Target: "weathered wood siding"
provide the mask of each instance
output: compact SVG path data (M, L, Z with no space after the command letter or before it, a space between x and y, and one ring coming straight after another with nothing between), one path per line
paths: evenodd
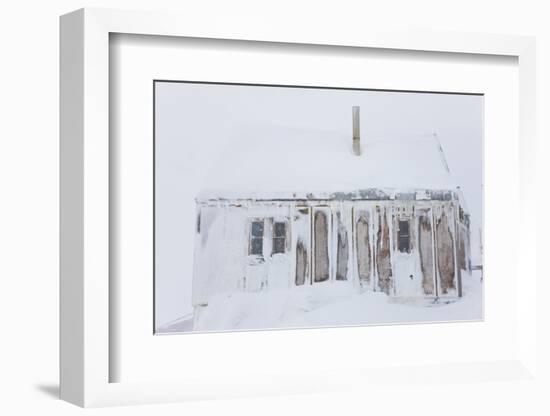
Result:
M225 293L234 290L252 291L309 285L330 281L348 282L359 289L381 291L392 296L461 296L461 271L469 268L469 231L467 213L460 217L455 199L426 200L394 199L395 200L277 201L221 202L217 205L201 205L197 212L195 235L195 251L193 303L198 305L205 304L213 293ZM252 230L251 225L255 219L262 219L264 226L262 250L250 250ZM408 234L409 242L398 245ZM399 233L404 220L409 224Z
M436 250L439 280L439 295L445 295L449 293L449 291L456 289L455 280L455 255L453 241L453 230L450 218L445 209L442 209L439 217L436 222L436 231L437 245Z
M336 276L336 280L347 280L348 276L349 246L348 235L347 230L345 226L342 221L342 216L341 212L338 212L336 217L337 219L337 247Z
M466 261L466 244L463 235L463 231L459 230L458 248L457 252L458 262L458 267L463 270L467 270Z
M422 274L422 286L424 294L429 295L435 294L434 281L433 243L431 213L429 210L420 210L418 218L418 232L419 248L420 262Z
M357 265L359 280L370 283L371 279L371 254L369 224L367 213L362 212L356 222L356 226L355 227L356 231Z
M297 207L294 212L292 224L292 234L294 238L293 246L295 247L295 268L294 281L297 286L299 286L310 283L310 207Z
M329 230L328 223L329 219L326 212L317 209L314 214L314 230L313 234L314 242L314 282L321 282L329 279L330 275L329 254L328 250L329 238Z
M296 248L296 270L295 283L298 287L305 284L308 270L308 254L307 250L304 245L303 241L298 240Z
M470 261L470 238L469 240L470 233L468 225L460 223L458 225L458 262L460 269L464 270L469 271L471 266Z
M393 287L391 255L390 238L390 231L386 211L386 207L381 207L378 211L379 216L376 245L376 261L378 280L378 289L389 295Z

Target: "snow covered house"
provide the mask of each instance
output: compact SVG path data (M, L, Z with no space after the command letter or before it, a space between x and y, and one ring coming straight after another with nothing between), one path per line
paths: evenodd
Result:
M330 284L346 284L358 291L379 291L394 297L454 298L462 296L461 273L470 270L470 239L469 216L461 190L453 181L437 135L375 138L367 140L359 146L357 133L353 144L341 133L273 129L260 144L252 140L244 144L254 155L246 169L226 167L222 181L227 189L201 192L196 199L197 209L192 300L196 316L212 296L243 291L297 290ZM252 185L249 189L238 189L243 180ZM262 172L256 185L254 172ZM272 147L266 145L269 140L277 144Z

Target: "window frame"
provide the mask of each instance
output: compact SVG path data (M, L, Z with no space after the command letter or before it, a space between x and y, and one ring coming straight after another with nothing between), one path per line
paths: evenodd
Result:
M248 256L254 256L262 258L264 257L264 249L265 227L265 218L249 218L248 237ZM262 223L261 232L261 236L257 236L253 234L254 223ZM261 243L261 253L254 252L254 240L259 240Z
M274 219L272 227L272 237L271 235L272 240L271 255L278 254L284 254L287 252L288 224L288 220L278 220ZM277 224L282 224L284 227L282 235L277 235L276 230ZM278 240L283 240L282 251L276 251L277 245L274 243Z

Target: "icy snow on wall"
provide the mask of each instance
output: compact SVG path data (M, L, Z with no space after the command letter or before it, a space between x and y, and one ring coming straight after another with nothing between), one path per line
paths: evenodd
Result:
M315 326L329 325L335 318L348 319L346 324L394 322L398 315L381 316L392 311L396 304L405 304L410 315L407 321L421 320L426 312L415 315L413 309L463 303L462 295L479 296L482 290L474 285L468 265L469 261L466 215L459 219L460 202L456 192L425 190L421 192L394 192L386 190L365 190L348 193L325 194L329 199L319 200L315 194L310 194L310 199L235 199L228 197L198 200L193 285L194 315L183 322L175 323L163 330L170 332L184 326L195 331L228 330L247 327L262 328L308 323ZM374 315L366 317L363 312L348 316L348 306L333 317L308 313L337 303L342 305L346 293L359 308L359 299L370 303L364 308L372 312L372 305L391 305ZM434 309L429 315L431 320L451 319L443 309ZM310 320L301 321L291 313L292 308L307 314ZM469 280L468 286L475 289L470 293L462 291L463 279ZM473 312L464 313L462 320L471 317ZM372 321L374 316L380 318L379 322ZM454 305L449 310L460 311ZM367 292L378 294L363 296Z

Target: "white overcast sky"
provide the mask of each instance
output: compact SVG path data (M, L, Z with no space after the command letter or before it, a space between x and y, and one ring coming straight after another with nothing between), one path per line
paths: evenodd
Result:
M156 193L156 271L155 275L157 325L162 325L191 311L191 291L195 213L194 199L198 192L207 189L218 189L229 169L245 172L248 160L255 155L248 149L239 147L239 143L246 143L235 138L245 132L259 141L267 129L310 130L351 134L351 106L361 106L361 139L364 143L370 138L399 136L403 137L437 133L455 182L462 187L472 218L472 246L474 257L478 251L478 238L482 215L483 97L468 95L337 90L161 82L156 84L156 175L155 179ZM265 146L278 146L271 140L265 139ZM250 172L256 180L262 172ZM282 159L281 164L291 171L293 166L287 166ZM419 167L424 161L418 160Z

